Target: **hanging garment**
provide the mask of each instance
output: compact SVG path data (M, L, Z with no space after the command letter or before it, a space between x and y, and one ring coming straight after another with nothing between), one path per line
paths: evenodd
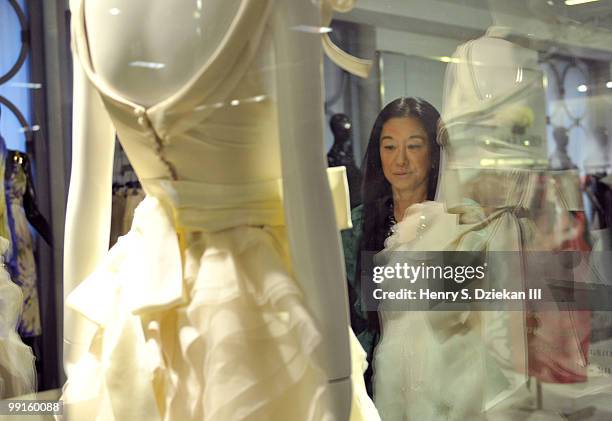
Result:
M21 288L11 281L5 263L7 256L11 257L10 242L9 217L4 192L4 183L0 183L0 212L0 399L6 399L34 392L36 388L36 377L34 365L34 356L30 347L25 345L16 331L21 317L24 300ZM7 150L4 138L0 134L0 179L4 180Z
M92 98L100 96L147 196L136 209L130 232L119 239L98 268L69 295L65 303L96 325L95 336L78 338L80 343L92 343L88 353L71 368L62 399L68 420L326 420L332 417L326 376L314 352L323 339L293 273L287 237L292 224L285 224L284 204L301 193L282 190L280 144L291 139L280 139L273 91L274 73L272 1L244 1L222 45L199 73L179 93L148 109L124 99L103 83L91 66L81 0L72 3L74 54L85 72ZM345 173L333 172L331 188L341 226L347 226L348 210ZM359 389L363 382L354 384L353 419L377 420L378 416ZM316 252L297 256L317 265L327 260ZM363 355L354 351L356 380L361 377ZM286 166L292 170L306 158L295 156ZM317 232L310 232L298 240L302 243ZM239 107L230 103L239 98Z
M34 358L31 349L22 342L16 331L17 324L20 317L23 298L20 288L11 281L7 272L4 268L0 268L0 399L7 399L35 392L35 381ZM7 251L9 242L5 238L0 238L0 252L2 256Z
M41 335L42 331L41 326L39 301L37 281L37 272L33 241L25 211L23 201L27 186L27 175L23 166L16 163L11 167L11 172L8 176L5 189L10 220L12 247L12 255L8 262L8 269L13 281L21 287L24 300L21 318L18 331L22 337L29 337Z

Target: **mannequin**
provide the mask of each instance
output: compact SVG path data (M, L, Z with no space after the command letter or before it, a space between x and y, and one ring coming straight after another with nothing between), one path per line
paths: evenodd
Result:
M494 24L485 35L460 47L459 61L447 73L445 105L442 117L449 131L448 166L463 165L472 168L473 182L459 181L447 170L443 199L448 209L459 203L455 200L466 192L481 205L486 213L504 206L524 206L532 214L526 218L514 216L508 226L515 225L512 229L496 232L498 242L488 250L515 251L517 268L526 268L529 275L529 263L524 254L525 250L550 251L551 247L571 251L586 251L591 246L582 238L574 238L575 234L563 234L559 228L561 224L572 225L572 232L584 232L584 212L577 170L550 172L545 138L546 128L545 92L537 51L523 46L532 37L545 37L544 31L562 29L556 20L555 8L537 0L527 2L536 19L516 19L508 11L509 3L502 0L488 0ZM498 399L505 399L521 389L521 374L530 376L541 382L567 384L585 382L588 359L590 313L586 311L567 311L561 303L555 311L539 311L527 304L522 317L517 312L508 330L516 334L526 326L525 342L514 340L513 375L507 378L511 386L499 394ZM522 194L512 200L509 186L532 186L546 201ZM531 223L539 224L537 234L527 234ZM487 159L470 160L475 151L480 151ZM557 130L556 137L565 145L568 138ZM559 333L564 328L575 335L570 339ZM474 83L473 95L465 94L471 90L466 82ZM490 132L481 128L489 124L496 129ZM542 407L541 394L538 394L537 409ZM489 136L478 137L481 131ZM483 142L478 147L475 138ZM514 232L519 232L519 236L513 239ZM509 130L513 135L502 135ZM507 278L508 286L514 280ZM547 237L556 239L551 243Z
M180 50L175 56L161 48L157 28L167 26L168 14L163 12L162 2L128 2L119 13L105 9L114 17L120 16L119 28L107 22L110 18L103 9L114 5L109 2L100 2L102 10L95 8L94 3L86 0L83 16L81 0L71 1L76 43L82 65L75 68L74 129L73 167L68 201L65 248L65 292L66 296L102 262L109 235L114 124L118 126L119 137L139 179L146 181L145 190L189 183L239 185L246 180L268 182L277 178L281 171L287 233L293 269L324 338L316 352L329 381L334 414L340 419L348 418L351 391L348 340L348 315L339 239L321 144L311 140L313 131L322 133L321 42L317 37L298 31L294 27L321 25L321 11L311 3L296 0L274 3L274 9L248 1L240 2L238 11L219 0L204 0L204 14L191 2L173 3L172 15L194 16L202 26L185 30L199 35L191 40L202 45L194 50ZM277 127L281 140L279 149L274 136L263 136L257 149L232 151L228 144L209 148L207 142L197 144L197 148L208 148L207 153L199 154L197 164L184 159L177 166L183 148L172 145L174 132L185 137L191 127L164 127L167 108L184 116L182 123L191 124L190 118L206 117L220 108L228 114L243 101L248 105L267 100L272 93L276 99L278 115L264 115L254 122L267 130ZM236 53L222 47L236 39L225 37L226 32L240 32L223 22L235 23L237 17L255 26L260 22L249 17L270 13L270 18L261 37L261 46L274 45L275 55L263 54L254 60L259 71L254 86L270 88L268 92L250 92L249 79L237 81L226 78L232 63L224 69L213 53L220 51L231 57ZM65 312L65 367L69 378L79 375L72 369L87 351L97 326L67 306ZM186 61L188 70L180 69L157 79L147 70L128 70L131 60L162 63ZM209 88L214 99L218 85L226 91L237 88L234 82L241 83L240 97L223 98L224 102L197 103L188 108L193 96ZM200 83L202 64L208 65L209 60L219 78L199 90L191 89ZM172 47L184 41L180 30L162 34ZM130 121L108 119L107 110L123 115L130 107ZM149 51L153 49L162 50L161 56L129 56L134 51ZM146 82L122 83L123 71L130 73L128 80L142 77ZM281 163L253 168L253 163L280 162L279 154L284 157ZM201 27L219 36L201 36ZM288 163L297 156L305 165ZM241 116L253 119L248 110ZM107 25L116 28L110 36ZM273 37L267 37L267 30L273 31ZM313 230L323 233L314 237ZM81 28L81 19L87 28ZM303 205L317 203L316 207Z
M567 147L569 142L568 131L563 127L555 127L552 134L556 144L556 150L550 158L550 164L552 169L560 170L569 169L576 169L577 167L571 160L567 152Z
M577 171L548 172L545 94L537 52L514 42L515 29L507 14L499 13L512 7L508 1L490 1L494 24L484 35L459 46L446 70L441 130L438 139L442 148L441 185L436 202L424 202L410 208L386 242L380 260L389 264L437 264L436 257L448 264L450 252L479 252L487 267L486 288L521 290L534 282L544 288L548 270L557 268L532 258L532 254L562 250L585 251L571 242L579 243L575 229L558 229L572 224L578 214L583 216ZM529 395L528 376L550 383L576 383L586 381L590 312L567 311L563 303L556 303L555 311L543 311L528 301L517 302L511 310L489 307L490 311L482 311L477 307L447 307L450 311L423 311L409 302L401 308L388 299L379 305L383 334L376 351L374 365L376 372L374 385L376 404L384 420L416 419L421 420L458 419L475 420L528 418L510 416L513 410L524 406L522 399ZM406 282L383 282L391 292L406 287ZM558 278L573 281L575 273L564 273ZM432 284L423 275L413 285ZM463 253L460 264L469 263Z
M225 34L241 2L237 0L196 2L192 0L181 0L169 2L119 2L111 0L92 1L84 0L85 16L92 16L96 19L87 19L87 29L94 67L101 77L111 88L137 103L148 106L167 98L185 85L203 66ZM134 25L134 21L140 21L140 25Z
M334 143L327 155L328 164L330 167L341 166L346 167L350 193L351 204L351 208L358 206L361 202L361 183L362 175L360 170L355 163L353 154L352 143L352 124L348 116L344 114L334 114L330 120L330 127L334 137Z

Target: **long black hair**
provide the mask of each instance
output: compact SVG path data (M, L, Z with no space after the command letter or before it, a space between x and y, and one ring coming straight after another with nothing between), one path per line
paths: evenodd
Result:
M421 123L427 135L429 147L431 168L429 173L427 185L427 199L432 201L435 197L438 181L440 161L440 147L437 134L441 126L439 112L428 102L420 98L408 97L401 97L387 104L379 114L373 126L362 166L364 175L362 184L363 220L360 244L357 259L357 278L361 279L361 252L378 252L384 248L384 242L388 234L390 219L393 215L391 185L384 176L380 154L380 139L383 126L387 121L393 118L415 118ZM368 312L368 324L372 330L379 331L378 318L375 312ZM365 287L364 292L369 289Z
M363 215L362 250L369 251L382 251L387 233L385 229L389 210L388 201L392 199L391 185L384 176L380 154L380 139L383 126L387 121L393 118L415 118L421 123L427 134L429 146L431 167L428 178L427 187L427 199L432 201L435 197L438 180L440 157L440 147L437 141L437 135L440 116L437 110L429 103L421 98L401 97L386 105L379 114L373 126L362 166L364 174L362 183Z

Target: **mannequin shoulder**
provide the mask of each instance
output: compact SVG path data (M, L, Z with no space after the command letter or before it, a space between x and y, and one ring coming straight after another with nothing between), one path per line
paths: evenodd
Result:
M476 67L485 67L489 66L514 68L521 67L533 68L534 70L538 68L538 56L536 51L529 49L505 39L494 37L485 36L477 39L470 42L471 46L470 51L473 62L480 65Z

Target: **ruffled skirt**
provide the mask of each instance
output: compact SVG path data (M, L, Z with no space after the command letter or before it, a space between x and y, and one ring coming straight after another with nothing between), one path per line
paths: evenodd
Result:
M242 226L214 233L190 232L182 236L179 261L172 257L175 253L172 235L163 240L164 221L158 204L148 197L137 209L133 227L111 250L102 265L69 296L67 304L96 324L97 332L90 340L89 352L72 368L63 396L67 418L71 420L250 420L333 420L328 401L326 376L316 361L315 352L322 338L306 306L300 289L290 273L289 257L283 228ZM170 285L177 276L182 286ZM176 264L182 272L176 275Z

